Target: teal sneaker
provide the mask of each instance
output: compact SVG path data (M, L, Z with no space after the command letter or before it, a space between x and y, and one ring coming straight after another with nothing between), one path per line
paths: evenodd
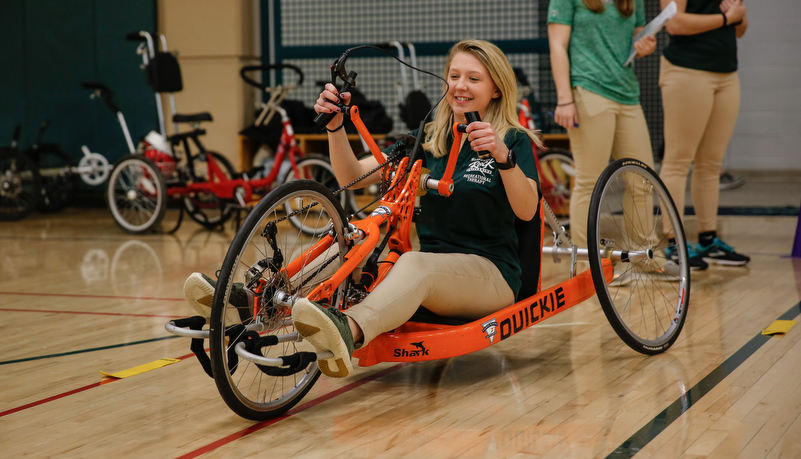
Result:
M327 308L301 297L292 307L292 318L296 331L313 346L318 353L328 351L334 354L333 358L317 361L321 372L329 377L340 378L348 376L353 370L351 359L355 348L353 338L346 315L334 307Z
M708 269L708 264L698 252L687 242L688 260L690 269L700 271ZM672 244L665 248L665 257L675 263L678 263L678 254L677 247Z
M187 300L192 308L204 317L210 317L213 299L217 283L217 281L202 273L195 272L190 275L185 282L184 287L184 293ZM227 317L229 323L235 323L239 321L244 313L248 316L253 304L254 294L242 286L244 285L240 283L233 286L229 299L229 304L234 308L228 308Z
M738 253L730 246L716 236L709 246L704 246L699 243L696 246L696 250L705 262L729 266L744 266L750 261L750 257Z

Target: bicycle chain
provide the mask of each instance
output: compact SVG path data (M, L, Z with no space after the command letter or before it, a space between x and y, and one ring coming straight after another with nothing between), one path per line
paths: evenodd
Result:
M387 159L384 163L379 165L353 181L341 187L332 193L335 197L379 170L390 166L400 158L403 151L400 147L400 141L388 155ZM314 207L319 204L315 202L290 213L273 221L277 223L301 213ZM385 183L383 172L380 180L381 186L379 193L379 197L364 207L366 207L380 200L380 199L393 188L384 189ZM346 219L348 220L355 214L352 214Z

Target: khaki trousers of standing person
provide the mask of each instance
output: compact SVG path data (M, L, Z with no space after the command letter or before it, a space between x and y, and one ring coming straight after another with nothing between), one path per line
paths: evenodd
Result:
M685 206L685 189L690 166L694 163L691 181L691 195L698 223L698 233L716 230L719 199L719 184L722 161L736 122L740 99L740 85L737 72L719 73L691 69L674 65L662 56L661 61L659 83L661 87L664 112L664 128L665 150L660 176L671 195L682 218Z
M617 103L577 86L572 92L578 115L579 127L568 130L570 145L576 169L576 177L570 200L570 235L573 243L581 248L587 248L587 228L589 208L592 192L599 176L608 164L610 159L631 158L639 160L653 168L653 155L648 128L641 105L626 105ZM625 199L624 213L633 206L645 206L647 196L640 187L627 190L636 194L630 199ZM629 237L635 236L641 244L650 230L650 221L639 220L641 228L626 227ZM631 219L626 219L627 224L632 224Z
M496 266L486 258L473 254L408 252L400 257L386 278L360 303L347 310L346 314L358 324L364 333L363 345L368 343L379 334L396 328L408 321L421 305L438 315L456 317L472 320L478 319L514 303L514 293Z

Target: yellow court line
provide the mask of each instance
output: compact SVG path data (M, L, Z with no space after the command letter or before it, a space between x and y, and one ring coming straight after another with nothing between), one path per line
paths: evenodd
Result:
M113 378L120 379L139 374L175 363L180 362L180 359L165 358L159 360L121 371L113 373L109 373L101 370L100 373L106 376Z

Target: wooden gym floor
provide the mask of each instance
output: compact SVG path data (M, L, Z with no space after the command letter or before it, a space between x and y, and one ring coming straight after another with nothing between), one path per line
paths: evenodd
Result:
M55 215L35 214L20 222L0 222L0 334L0 451L3 457L344 457L495 457L780 458L799 457L801 449L801 323L784 335L764 336L760 332L778 318L796 320L801 312L801 259L790 258L798 216L720 216L720 230L725 240L753 258L747 268L714 267L693 275L689 319L676 345L665 354L649 357L634 353L614 334L594 298L485 351L443 361L356 368L355 374L341 381L322 377L308 395L287 416L262 424L241 419L229 410L189 350L189 340L170 336L162 327L168 319L193 314L182 296L183 281L193 270L213 274L224 256L234 231L210 232L187 220L175 235L128 235L117 228L107 210L68 209ZM740 189L722 192L722 204L762 196L759 202L799 204L799 187L786 181L771 182L755 177ZM123 379L106 379L99 371L113 373L165 358L178 359L176 363ZM567 264L544 259L544 287L564 279ZM687 217L688 236L694 240L693 217Z

